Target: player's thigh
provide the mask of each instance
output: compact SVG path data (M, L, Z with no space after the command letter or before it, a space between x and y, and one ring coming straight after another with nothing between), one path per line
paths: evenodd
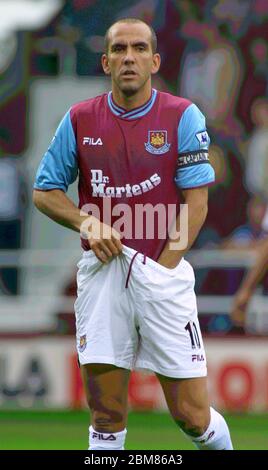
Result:
M187 422L200 421L205 423L209 423L210 417L210 412L208 391L207 382L207 377L190 378L182 379L176 379L167 377L157 374L159 380L169 409L171 414L175 420Z
M110 424L113 428L113 432L117 432L117 426L119 431L125 427L127 418L128 398L128 386L130 375L130 370L119 368L113 365L107 364L87 364L81 366L81 372L84 388L86 395L87 401L91 411L93 424L96 430L100 432L105 430L109 431Z

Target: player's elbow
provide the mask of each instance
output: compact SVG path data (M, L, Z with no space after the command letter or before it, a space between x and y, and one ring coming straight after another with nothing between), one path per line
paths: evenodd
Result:
M33 203L38 210L42 211L42 209L44 205L45 192L43 191L35 190L34 188L33 193Z
M208 200L206 197L202 197L198 198L196 197L192 197L194 198L189 198L185 201L188 205L189 211L197 216L199 215L200 219L205 219L207 215L208 211Z
M208 209L208 189L206 185L205 187L195 188L183 191L183 195L184 201L188 206L189 211L193 214L200 217L205 219L207 215Z
M205 220L207 216L208 212L208 205L207 201L205 202L201 205L201 212L204 219Z
M190 210L191 214L195 215L195 216L199 221L200 225L202 226L206 219L208 211L208 205L207 201L203 201L197 202L196 200L195 204L193 204Z

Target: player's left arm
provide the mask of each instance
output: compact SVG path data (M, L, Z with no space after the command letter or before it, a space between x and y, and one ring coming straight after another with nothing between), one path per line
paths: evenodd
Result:
M215 173L209 161L208 150L210 140L206 130L205 118L196 105L191 104L184 112L179 124L178 131L178 158L177 169L175 177L175 183L182 192L184 200L183 202L187 205L188 215L187 227L180 227L180 222L185 219L179 215L176 221L176 233L188 231L187 241L181 249L174 249L176 243L181 241L180 236L168 240L158 260L159 263L169 268L173 268L177 265L193 244L206 218L208 203L208 186L215 181Z
M198 188L190 189L182 191L184 198L184 204L187 204L188 210L188 226L186 229L188 231L187 244L184 249L177 250L171 249L171 245L175 246L182 241L180 236L176 239L169 240L166 244L158 260L158 262L166 267L171 269L177 266L180 261L190 248L194 242L206 218L207 213L208 191L208 186ZM180 225L181 219L178 215L176 222L176 232L179 233L183 230L185 231L185 227L183 229Z

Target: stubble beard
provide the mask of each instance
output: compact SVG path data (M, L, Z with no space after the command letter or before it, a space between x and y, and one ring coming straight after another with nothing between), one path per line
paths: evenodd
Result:
M140 84L126 84L128 83L122 84L118 84L121 92L124 96L128 98L133 96L143 88L147 81L148 81L149 77L148 77Z
M138 92L140 88L139 85L135 84L127 83L121 83L120 85L119 83L119 88L122 94L127 97L130 97L134 95Z
M134 86L130 87L125 87L121 88L121 91L124 96L129 98L129 97L133 96L138 92L139 88Z

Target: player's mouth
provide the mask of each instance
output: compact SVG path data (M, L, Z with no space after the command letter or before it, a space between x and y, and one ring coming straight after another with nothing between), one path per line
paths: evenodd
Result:
M128 79L130 78L134 78L137 77L137 73L131 70L125 70L125 71L121 73L121 76Z

